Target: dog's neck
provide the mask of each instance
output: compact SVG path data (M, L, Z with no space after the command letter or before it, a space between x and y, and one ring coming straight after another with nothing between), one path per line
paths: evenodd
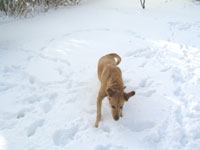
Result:
M123 81L121 76L119 73L118 75L114 74L112 75L111 73L111 76L108 82L109 87L107 88L110 88L118 90L123 91L124 89Z

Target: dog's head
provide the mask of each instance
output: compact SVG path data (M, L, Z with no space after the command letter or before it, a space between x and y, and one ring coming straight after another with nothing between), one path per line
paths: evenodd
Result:
M135 95L135 91L129 92L130 93L125 93L124 90L118 90L110 88L108 89L107 90L107 94L111 108L112 112L113 119L117 121L118 120L119 120L122 110L123 107L125 102L129 100L128 99L132 96Z

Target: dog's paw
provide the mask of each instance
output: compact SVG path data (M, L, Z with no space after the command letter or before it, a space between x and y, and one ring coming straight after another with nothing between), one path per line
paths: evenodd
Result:
M99 122L96 122L95 125L96 128L98 128L99 124Z

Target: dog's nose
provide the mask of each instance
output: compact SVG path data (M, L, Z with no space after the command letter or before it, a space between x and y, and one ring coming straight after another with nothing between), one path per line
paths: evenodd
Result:
M115 121L118 121L119 119L118 115L117 117L116 115L114 118Z

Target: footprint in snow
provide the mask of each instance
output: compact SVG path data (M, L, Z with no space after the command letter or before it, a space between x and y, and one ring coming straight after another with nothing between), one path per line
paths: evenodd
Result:
M153 84L153 81L148 79L147 77L146 79L142 80L139 84L139 86L140 88L149 87Z
M42 50L40 51L44 51L47 47L43 47L39 49Z
M178 87L174 92L174 96L175 94L178 98L180 96L181 97L185 95L185 94L181 88L182 87Z
M104 132L109 133L111 132L110 127L107 127L105 126L101 128Z
M29 137L33 136L36 132L38 128L43 126L45 121L46 120L43 119L36 121L29 126L27 132L27 136Z
M63 75L63 69L61 68L57 68L56 71L60 74L58 75Z
M162 72L166 72L170 70L172 68L170 67L166 67L160 70Z
M50 100L55 100L58 96L58 94L56 93L52 93L47 96Z
M177 69L178 70L175 69L171 71L173 72L171 76L171 77L173 81L173 82L177 84L178 83L184 83L185 81L183 73L179 70Z
M139 95L147 97L151 97L156 91L157 90L152 90L145 92L137 94Z
M33 104L40 102L42 97L36 95L32 95L34 96L31 96L27 98L26 97L23 101L24 103Z
M17 113L17 114L16 118L19 119L25 117L27 113L33 110L35 108L25 108L21 110Z
M68 129L62 129L55 131L52 137L53 141L56 146L63 146L67 145L70 141L74 139L75 136L78 131L78 127L74 126L76 127L72 127Z
M29 82L30 84L34 84L36 82L36 78L32 76L29 76Z
M44 98L42 102L41 101L41 105L40 105L44 113L47 113L51 111L54 105L55 101L57 97L57 93L53 93Z
M155 123L150 121L143 121L145 122L132 123L128 123L124 125L129 128L131 131L135 132L139 132L144 131L144 130L153 128L155 125Z
M15 87L15 85L13 84L9 84L0 82L0 92L3 92Z
M42 104L42 106L41 106L44 113L47 113L51 111L53 104L54 103L44 102L46 103Z

